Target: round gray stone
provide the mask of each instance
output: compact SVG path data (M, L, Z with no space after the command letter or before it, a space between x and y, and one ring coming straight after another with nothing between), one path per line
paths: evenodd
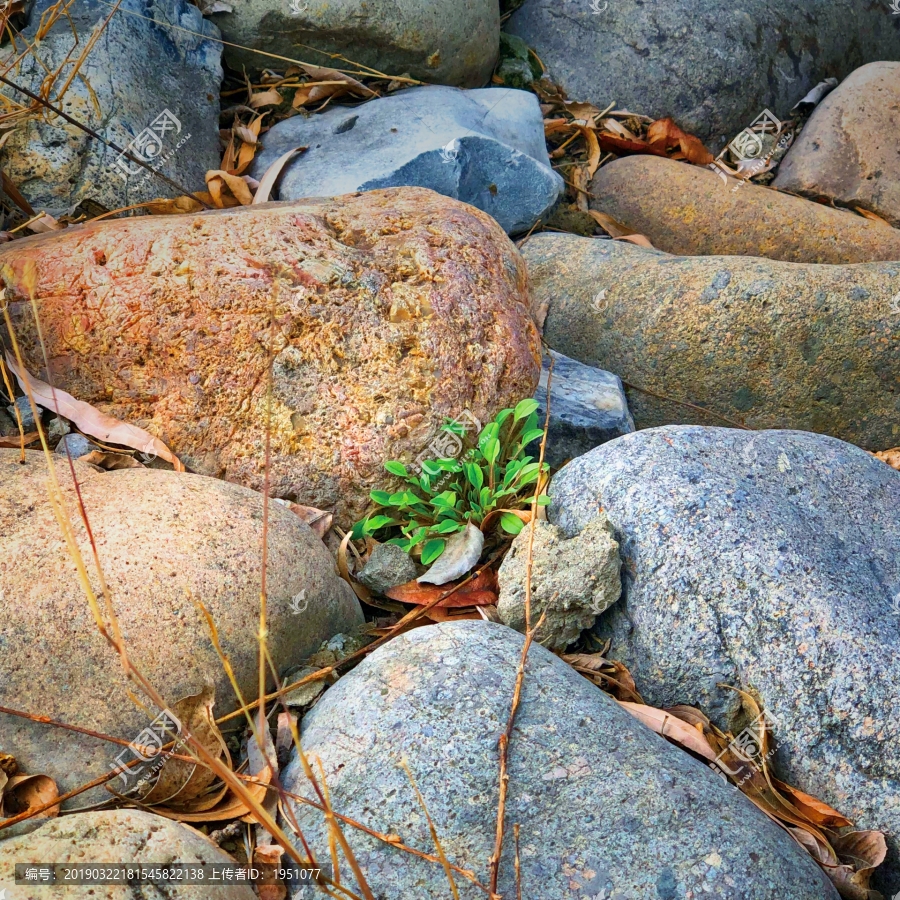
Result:
M601 896L629 900L672 900L688 896L753 900L836 900L837 894L812 859L744 797L691 756L645 728L614 701L543 647L531 646L522 697L510 748L507 832L499 888L504 897L515 897L512 826L519 823L523 896L554 900ZM498 797L498 739L506 724L524 637L499 624L469 621L415 629L384 645L329 690L303 722L303 747L310 756L321 759L334 808L368 826L399 835L409 845L432 852L434 846L422 809L400 764L406 758L449 859L488 883ZM451 894L442 866L418 859L347 826L343 829L376 896L442 900ZM320 859L329 856L321 812L298 804L295 813L306 837ZM310 797L311 791L296 756L282 776L288 790ZM457 876L461 898L484 898L483 892Z

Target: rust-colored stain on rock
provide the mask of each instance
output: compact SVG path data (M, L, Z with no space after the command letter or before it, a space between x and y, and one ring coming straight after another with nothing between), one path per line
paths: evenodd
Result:
M149 217L90 225L14 243L0 253L20 278L28 261L37 264L37 301L55 384L108 413L147 429L167 442L191 469L262 490L265 476L268 368L272 361L270 494L334 511L343 526L364 512L369 490L387 480L381 464L388 459L412 460L427 446L445 417L455 418L468 410L482 421L533 392L539 373L539 337L529 314L525 267L510 240L488 215L424 189L402 188L187 216ZM29 304L19 283L10 285L15 326L33 374L44 371Z

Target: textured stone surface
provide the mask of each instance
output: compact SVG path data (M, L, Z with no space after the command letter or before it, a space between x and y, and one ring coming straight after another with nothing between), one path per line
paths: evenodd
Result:
M760 256L783 261L834 264L867 262L878 260L900 260L900 231L851 213L763 187L729 178L726 183L713 170L648 156L633 156L612 162L600 169L591 184L592 207L607 213L647 237L657 249L673 254Z
M563 189L563 179L551 167L544 139L543 124L537 97L531 92L501 88L466 91L445 87L412 88L350 109L337 107L310 118L298 116L280 122L262 137L262 147L249 171L258 179L274 161L296 146L309 147L285 167L277 189L279 199L287 200L401 186L424 187L466 202L492 215L509 234L527 231L555 203Z
M508 832L501 863L500 894L514 896L512 823L519 822L523 895L549 900L602 896L638 900L687 897L734 898L738 884L741 900L836 900L837 896L815 864L776 825L699 762L646 729L611 699L540 645L531 646L509 760ZM327 692L303 723L304 750L321 759L335 808L382 831L399 834L410 846L434 847L421 807L399 762L406 757L449 860L470 869L486 885L494 841L498 787L497 741L507 722L523 637L502 625L471 621L415 629L381 647ZM376 896L442 900L450 894L444 870L349 829L346 834ZM321 814L302 804L295 813L316 854L328 854ZM283 777L288 789L308 797L311 791L295 758ZM456 878L461 899L472 900L485 894L461 878Z
M619 546L607 517L601 513L575 537L569 539L554 525L541 521L536 524L533 542L531 578L531 625L535 625L546 612L546 618L535 639L551 649L564 649L578 638L583 630L592 626L597 616L617 600L621 592ZM525 594L530 529L526 527L515 539L498 572L499 590L498 613L503 623L519 631L526 631Z
M550 420L544 461L554 468L617 436L634 431L634 423L630 413L621 380L616 375L578 362L551 350L548 355L554 360L551 388ZM539 385L534 397L540 404L537 414L539 422L543 423L546 417L546 391L549 374L549 358L545 356ZM537 459L541 442L534 441L526 451Z
M227 41L324 66L343 65L327 54L339 53L356 63L390 75L408 74L427 82L465 87L479 87L488 82L498 53L499 31L499 10L496 0L453 0L453 4L438 4L431 0L289 0L242 0L232 4L234 12L213 15ZM230 46L225 51L226 59L235 69L259 70L272 67L272 58Z
M245 696L256 695L263 502L260 495L239 486L195 475L137 469L100 473L84 463L74 464L107 584L131 657L170 704L201 689L207 680L216 685L217 714L235 708L234 694L210 640L208 628L194 601L202 601L212 616ZM127 697L119 658L99 634L46 494L47 468L42 452L29 451L22 466L17 450L0 450L0 704L131 740L149 720ZM359 605L321 541L297 515L271 502L268 529L268 647L279 670L302 661L334 633L351 629L363 619ZM24 771L49 774L67 790L109 771L120 749L102 741L7 715L0 715L0 748L16 757ZM100 587L83 524L78 520L68 461L55 457L56 469L95 591ZM291 600L304 590L307 606L302 616L293 615ZM82 795L73 803L86 805Z
M571 534L590 521L601 504L619 534L624 560L624 596L598 623L613 641L610 656L628 665L646 702L663 707L678 703L697 704L724 726L733 710L735 693L716 687L721 682L755 690L776 719L776 773L836 807L862 827L892 831L888 897L900 889L897 836L900 831L900 664L900 620L891 603L900 590L900 473L857 448L828 437L789 431L751 433L723 428L667 427L624 436L571 463L552 480L550 518Z
M856 70L819 105L782 162L774 183L777 187L810 196L825 197L840 204L868 209L888 220L895 226L900 226L900 155L897 151L897 135L900 130L900 62L874 62Z
M368 588L382 594L392 587L409 582L416 577L418 573L415 564L407 552L394 544L383 543L376 546L363 568L357 575L357 579Z
M204 172L218 168L220 157L218 127L221 46L215 26L203 19L197 7L184 0L123 0L118 13L110 18L110 7L99 0L74 0L32 53L22 54L21 44L8 51L15 58L25 56L8 74L11 79L34 92L39 92L49 73L63 66L48 99L54 101L73 70L68 60L77 59L95 27L104 31L58 103L67 113L124 149L137 138L141 157L189 190L204 190ZM159 197L177 197L179 191L130 162L123 164L139 174L130 175L115 164L119 154L55 116L49 122L37 116L18 128L0 151L0 164L34 208L52 212L71 211L80 201L88 198L114 209ZM52 5L51 0L36 0L23 40L33 44L42 14ZM158 124L151 143L139 138L166 109L178 122L168 121L160 141ZM4 92L28 106L33 101L4 87ZM81 41L76 47L72 27Z
M676 4L652 4L634 0L527 0L504 27L533 46L554 81L561 83L572 99L592 101L603 110L614 98L618 106L655 117L673 116L681 126L723 146L766 108L784 119L791 107L828 74L842 77L867 61L900 58L900 35L890 17L890 4L861 6L851 0L803 0L802 4L773 4L758 0L734 6L716 0L697 0Z
M62 455L69 455L73 458L78 458L89 453L95 448L85 436L80 434L67 434L61 439L55 448L55 452Z
M0 842L0 895L5 889L8 900L46 900L47 895L57 891L68 900L141 900L162 895L173 900L252 900L256 896L250 885L171 885L162 890L153 887L85 885L58 887L15 885L15 864L24 862L87 863L168 863L234 865L234 860L199 832L188 826L146 812L134 810L111 810L82 813L54 820L31 834Z
M843 266L812 265L741 257L677 257L619 242L558 235L535 235L523 246L537 311L546 317L544 338L553 349L616 373L626 382L671 400L628 389L629 404L638 428L670 423L722 424L720 418L680 404L690 403L753 428L789 427L831 434L876 451L895 445L900 434L900 314L893 299L900 291L900 263L881 262Z
M538 336L528 313L525 268L515 248L492 219L472 208L422 189L395 189L333 199L252 207L192 216L152 217L105 223L7 245L0 258L20 272L28 259L37 263L39 308L56 383L77 397L159 436L193 469L261 490L264 483L267 367L274 351L270 493L336 513L337 522L345 527L363 515L371 488L385 486L384 460L415 460L443 421L469 411L482 422L533 393L539 374ZM31 372L43 369L28 302L17 292L11 307Z

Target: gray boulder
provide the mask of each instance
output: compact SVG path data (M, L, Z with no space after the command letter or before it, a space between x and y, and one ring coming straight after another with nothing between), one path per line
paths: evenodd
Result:
M793 431L746 432L728 429L677 426L637 432L600 447L564 468L552 481L550 519L570 535L587 526L601 504L617 531L624 560L623 598L598 620L598 633L613 640L610 655L628 665L646 702L662 707L683 702L699 706L723 727L732 724L736 694L717 686L720 682L756 691L776 720L774 768L778 776L836 807L862 828L891 831L889 865L882 884L892 893L900 889L897 835L900 831L900 667L900 617L897 612L900 589L900 473L856 447L828 437Z
M382 543L375 547L365 565L356 577L364 586L382 595L392 587L412 581L418 574L415 564L407 552L394 544Z
M719 146L730 140L766 108L782 116L826 75L844 76L861 64L878 59L900 59L900 34L892 22L888 2L863 7L851 0L805 0L801 5L753 0L737 5L714 0L693 0L687 3L646 3L641 0L526 0L505 27L535 49L553 80L561 83L572 99L588 100L603 108L615 100L618 106L655 117L672 116L684 127Z
M741 900L836 900L837 894L808 855L746 799L698 761L645 728L615 702L540 645L531 646L521 701L510 747L506 842L501 860L499 891L504 897L515 897L512 827L519 822L523 895L548 900L595 897L641 900L682 897L733 898L739 884ZM524 637L498 624L469 621L415 629L384 645L330 689L303 722L304 751L321 760L334 807L359 822L399 836L409 845L433 852L434 845L420 804L400 763L406 758L449 860L472 871L483 884L488 884L498 797L498 740L507 722ZM441 900L451 895L442 866L426 862L346 826L344 830L375 896ZM298 803L293 810L307 840L320 858L328 858L327 836L320 811ZM296 756L282 775L286 789L306 797L314 796ZM486 895L459 875L456 879L461 899L470 900Z
M774 184L778 188L815 197L823 196L842 205L866 208L900 227L900 155L897 151L896 136L900 131L900 62L874 62L856 70L822 101L780 165Z
M333 108L320 115L294 117L280 122L262 137L263 146L249 172L259 179L271 163L297 145L309 148L285 167L277 192L279 200L292 200L312 196L330 196L397 186L425 187L470 204L492 215L508 233L527 231L555 203L564 188L562 178L551 169L544 139L542 119L536 95L526 91L498 88L469 91L433 86L406 90L353 108Z
M556 468L609 440L635 430L634 422L629 410L621 379L612 373L584 364L553 351L545 356L539 385L534 396L540 405L537 413L539 422L543 423L546 417L547 387L550 382L550 419L544 460ZM537 458L539 451L539 441L529 444L527 452ZM549 381L549 357L553 359L552 381Z
M393 76L407 73L424 82L478 88L488 82L497 57L500 25L497 0L453 0L452 4L438 4L431 0L329 0L328 4L306 0L228 0L233 11L213 15L227 41L243 47L225 47L226 60L234 69L255 71L271 67L279 62L245 47L325 66L344 65L329 54L338 53L353 62Z
M95 449L91 443L84 435L76 433L71 433L66 435L60 440L55 449L56 453L76 459L86 455Z
M49 97L74 118L145 161L189 190L205 190L204 172L218 168L220 157L218 129L221 48L216 27L203 19L198 8L184 0L124 0L59 102L57 98L72 68L65 60L77 58L93 29L101 27L112 9L101 0L75 0L31 52L8 74L12 80L37 93L49 72L63 66ZM58 214L89 198L112 210L158 197L175 197L180 192L70 124L53 117L36 116L21 123L0 152L0 165L34 208ZM43 13L52 5L52 0L37 0L22 38L33 43ZM27 106L31 101L23 95L4 87L4 93ZM72 26L80 37L76 46Z

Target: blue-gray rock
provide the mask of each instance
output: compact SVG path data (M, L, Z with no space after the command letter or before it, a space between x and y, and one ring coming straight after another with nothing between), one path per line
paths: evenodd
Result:
M357 579L365 586L377 593L384 594L388 589L413 580L418 574L415 564L407 552L394 544L380 543L375 547L365 565L357 575Z
M10 417L16 422L21 421L22 428L27 432L35 430L36 424L34 411L27 396L22 396L15 399L15 407L11 406L7 407ZM18 418L16 413L18 410Z
M73 0L40 42L9 75L15 82L37 93L51 72L62 66L50 95L67 113L193 192L205 189L204 173L220 165L218 126L221 46L217 27L203 19L198 8L185 0L123 0L115 15L103 0ZM0 153L0 165L34 208L58 214L88 198L113 209L159 197L176 197L180 192L70 124L53 117L36 116L21 122ZM72 69L67 61L78 57L95 27L104 31L60 101L56 98ZM33 43L42 16L52 4L52 0L36 0L23 40ZM32 101L5 87L3 93L27 105ZM78 32L80 43L76 47L72 27Z
M635 431L635 427L620 378L612 373L579 362L550 350L549 355L554 360L550 394L550 419L545 459L554 469L613 438ZM545 357L539 386L533 396L539 403L538 418L542 424L546 416L546 390L548 382L549 360ZM534 442L527 449L528 454L538 457L540 442Z
M808 855L737 791L717 778L705 765L646 729L610 698L543 647L534 644L529 653L522 697L510 746L506 841L501 861L499 893L515 897L512 827L519 822L523 896L554 900L588 897L654 900L694 897L753 900L836 900L837 894ZM420 804L400 763L406 758L449 861L469 869L486 885L494 841L498 791L498 740L506 725L524 637L494 623L467 621L415 629L385 644L328 691L302 723L304 751L321 760L335 810L382 831L397 834L409 845L432 852L434 845ZM343 829L376 897L436 900L451 896L442 866L415 858L350 828ZM329 858L322 813L303 804L293 807L301 829L320 859ZM307 797L313 796L296 755L282 776L286 789ZM461 899L470 900L486 896L468 881L456 877Z
M729 141L767 107L783 119L798 100L827 75L843 76L867 61L900 59L900 33L888 2L860 6L852 0L805 0L800 5L753 0L737 5L714 0L694 0L688 3L646 3L642 0L526 0L505 27L525 40L549 69L550 78L562 85L572 99L591 101L603 109L614 100L618 107L656 117L673 116L681 126L719 145Z
M63 455L67 455L74 459L79 458L89 453L95 448L91 443L84 435L76 433L71 433L64 436L59 442L56 447L56 453Z
M18 431L14 417L1 409L0 410L0 436L9 436L17 433Z
M237 71L278 67L279 61L252 51L257 49L323 66L344 65L332 56L335 52L358 64L395 76L407 73L427 83L479 88L488 82L498 53L500 18L497 0L454 0L446 5L429 0L330 0L321 3L308 0L228 0L232 11L216 13L213 18L231 45L225 48L226 60Z
M610 655L628 665L646 702L663 708L680 702L699 706L721 725L731 724L736 694L717 686L721 682L755 691L775 719L776 775L834 806L862 827L893 832L885 885L891 894L900 889L897 837L900 832L900 592L900 473L858 448L829 437L790 431L749 432L729 429L675 426L637 432L600 447L565 467L552 481L550 519L570 535L586 526L601 505L616 529L624 559L624 597L598 620L599 631L613 640Z
M297 116L280 122L262 137L262 148L249 172L259 179L271 163L293 147L308 145L308 149L285 167L277 192L278 199L291 200L312 196L329 196L396 186L422 186L470 204L492 215L509 234L527 231L555 203L563 189L563 180L549 165L538 98L530 92L500 88L466 91L445 87L430 86L410 89L351 108L337 108L309 117Z

